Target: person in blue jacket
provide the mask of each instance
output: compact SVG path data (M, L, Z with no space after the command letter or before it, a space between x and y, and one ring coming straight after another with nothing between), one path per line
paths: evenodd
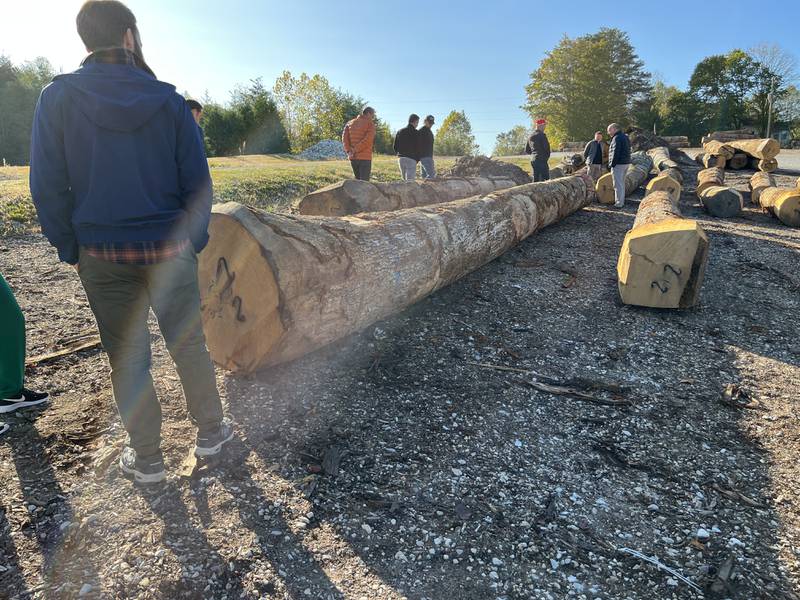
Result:
M149 309L153 310L180 377L190 415L198 430L194 452L198 456L215 456L233 436L232 422L225 418L201 324L196 255L207 245L212 193L211 180L200 131L184 98L169 84L157 80L142 56L141 41L134 14L122 3L115 0L91 0L84 3L77 16L77 30L89 53L77 71L57 76L42 92L35 111L31 147L30 187L44 235L56 249L60 260L74 266L80 277L109 359L114 399L130 439L120 457L120 470L140 483L155 483L166 478L160 447L161 410L150 373Z

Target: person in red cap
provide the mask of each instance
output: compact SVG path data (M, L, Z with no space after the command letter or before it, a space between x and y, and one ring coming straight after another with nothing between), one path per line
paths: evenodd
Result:
M551 153L549 141L544 131L547 122L543 119L537 119L535 122L535 130L528 140L525 151L526 153L531 155L531 160L534 182L549 180L549 167L548 162Z

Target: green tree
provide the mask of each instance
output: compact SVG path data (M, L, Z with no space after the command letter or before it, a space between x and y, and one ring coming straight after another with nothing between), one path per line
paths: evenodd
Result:
M612 121L629 124L635 103L649 88L649 75L634 50L627 34L617 28L604 28L596 33L575 38L564 36L558 45L545 56L537 70L531 74L531 83L526 86L527 102L524 106L532 118L547 117L550 136L555 146L566 140L588 140L595 131L603 128Z
M470 122L464 111L457 111L453 110L447 116L442 123L435 137L434 145L435 153L442 156L459 156L476 154L478 149Z
M496 141L493 153L494 156L505 156L518 155L523 153L528 139L530 135L530 131L524 126L518 125L506 132L501 133L496 136Z
M393 143L394 139L389 125L379 119L376 119L376 133L374 145L374 152L381 154L394 154Z

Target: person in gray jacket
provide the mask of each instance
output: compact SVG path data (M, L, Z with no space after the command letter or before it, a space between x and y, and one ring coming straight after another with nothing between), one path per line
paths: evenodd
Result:
M593 181L597 181L602 174L603 156L603 148L602 131L597 131L594 135L594 139L587 143L583 155L590 175Z
M615 207L620 208L624 206L625 196L625 176L631 161L631 154L630 141L628 137L617 123L613 123L608 126L607 131L612 137L609 149L609 167L612 173L613 182L615 193Z

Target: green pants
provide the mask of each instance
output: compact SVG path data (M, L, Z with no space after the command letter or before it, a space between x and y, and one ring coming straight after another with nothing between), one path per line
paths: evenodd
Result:
M152 265L119 264L98 259L80 250L79 273L97 324L103 346L109 357L114 396L121 419L129 435L131 444L140 456L149 456L159 450L162 415L150 372L151 360L150 336L147 323L151 306L181 381L189 413L196 426L202 431L216 428L224 417L216 385L215 372L208 353L202 328L197 273L197 257L190 246L176 258Z
M0 398L14 398L19 396L23 386L26 342L24 317L10 287L0 273Z

